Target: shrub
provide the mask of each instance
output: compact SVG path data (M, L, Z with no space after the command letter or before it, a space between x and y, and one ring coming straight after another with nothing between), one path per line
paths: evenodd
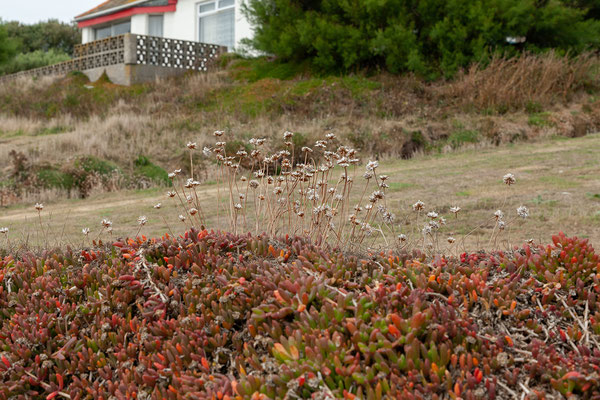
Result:
M329 0L249 0L245 10L255 29L255 35L251 43L257 49L277 56L283 60L308 61L319 71L332 72L347 71L365 67L382 67L394 73L409 71L435 76L440 72L448 76L474 62L486 61L496 51L514 53L515 49L506 41L509 36L526 36L525 48L535 51L552 48L577 52L598 44L599 21L587 18L587 8L558 0L542 2L514 0L450 0L435 0L417 1L407 0L344 2Z
M157 165L151 162L149 158L141 155L135 160L135 173L149 179L155 183L162 184L167 186L171 186L171 181L168 177L168 173L164 169Z
M9 74L41 67L58 63L71 59L68 55L56 50L52 49L48 51L37 50L29 53L21 53L9 62L4 65L0 66L0 75Z
M0 24L0 68L7 62L12 59L16 53L17 43L13 40L10 39L7 33L5 28Z

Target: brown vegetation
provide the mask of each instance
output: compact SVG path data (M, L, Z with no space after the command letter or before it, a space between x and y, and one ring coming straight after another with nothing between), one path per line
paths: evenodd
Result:
M24 80L0 85L0 168L5 171L1 180L5 179L10 170L8 153L15 148L24 153L32 165L51 165L60 168L78 158L90 156L113 162L127 174L134 170L134 160L139 156L145 156L166 170L178 167L186 157L183 147L188 140L195 140L200 146L210 143L210 134L218 128L230 132L230 146L245 147L250 137L278 138L284 130L295 129L298 146L311 145L326 132L334 132L342 142L354 147L364 156L383 158L410 158L416 153L448 152L463 146L482 147L559 136L575 137L596 131L600 125L600 102L596 99L598 58L589 54L572 59L551 53L542 56L527 55L515 60L495 58L487 68L475 66L452 81L428 83L411 76L378 75L373 77L355 76L319 78L301 75L285 80L268 77L249 79L252 62L234 59L225 70L216 73L186 76L128 88L116 86L104 80L92 84L78 74L58 79Z

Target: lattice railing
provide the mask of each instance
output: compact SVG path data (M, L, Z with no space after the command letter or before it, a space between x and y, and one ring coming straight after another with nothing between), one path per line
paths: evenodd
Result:
M22 76L32 76L63 75L72 71L83 71L106 66L122 64L133 65L148 65L189 70L206 71L213 66L218 56L226 51L225 47L197 42L130 34L120 35L76 46L74 50L74 59L53 65L21 72L15 74L0 76L0 81L12 79Z
M126 39L126 35L121 35L119 36L111 37L95 41L80 45L76 45L74 48L74 58L86 57L87 56L121 51L122 52L124 51Z
M139 64L160 66L164 67L206 71L214 59L225 50L221 46L189 41L180 40L138 35L136 39L136 63Z

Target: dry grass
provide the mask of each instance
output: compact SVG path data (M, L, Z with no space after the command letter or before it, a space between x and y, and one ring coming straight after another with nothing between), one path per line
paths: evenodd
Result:
M436 95L450 100L453 104L463 108L474 108L480 110L497 110L502 112L512 110L525 109L529 107L547 107L558 102L566 103L581 90L591 87L598 88L599 59L595 54L585 54L574 58L559 55L553 51L541 56L533 54L525 54L518 58L494 57L489 64L484 67L478 64L474 65L467 71L458 76L454 82L441 85L433 90Z
M493 228L492 215L503 204L507 189L502 183L502 176L509 171L517 176L517 184L511 187L504 211L511 218L520 204L526 205L532 211L529 220L516 222L498 242L497 247L520 243L530 238L541 243L550 241L550 236L562 230L571 235L590 238L593 244L600 243L600 160L597 156L600 140L600 135L590 135L582 138L554 140L531 144L523 144L483 150L477 149L434 156L421 156L405 161L388 160L381 163L380 172L390 175L387 204L397 216L402 232L413 235L416 227L410 205L420 199L426 203L427 210L435 210L448 217L450 206L458 205L463 209L456 220L448 219L448 225L442 229L442 235L455 235L458 239L475 227L482 226L467 238L466 245L469 249L479 249L487 246ZM132 235L138 230L137 217L142 214L147 215L150 221L142 230L142 234L151 236L162 235L170 229L180 233L186 226L179 221L180 208L173 199L167 199L162 191L150 190L141 192L125 192L117 194L98 194L87 200L71 200L47 204L42 216L49 237L57 244L68 243L79 246L83 241L82 228L90 226L93 238L100 230L100 220L107 217L114 222L114 237ZM0 219L0 225L10 227L12 240L27 241L31 244L42 244L36 212L30 204L26 207L18 206L10 207ZM206 214L211 215L207 226L217 228L214 204L216 185L202 185L199 190L200 200ZM153 205L160 201L164 207L154 211Z
M572 60L551 53L544 56L527 55L517 60L494 59L486 70L476 66L453 82L426 83L412 76L392 76L325 78L300 77L285 81L269 78L250 83L234 79L228 70L207 74L192 74L176 79L161 80L154 84L123 88L104 82L90 83L77 76L58 79L26 80L0 85L0 171L5 171L0 181L5 180L11 168L8 152L15 149L24 153L31 163L63 166L76 157L91 156L116 162L127 174L138 156L143 155L168 171L186 164L185 142L192 139L202 146L211 143L213 130L226 130L240 146L252 137L266 137L275 143L283 131L293 129L306 145L311 145L327 132L334 132L342 141L357 149L363 157L386 157L409 158L415 154L448 153L460 148L489 148L500 144L539 140L557 135L571 137L597 132L600 127L600 103L594 95L585 95L584 89L595 89L596 79L592 76L598 63L597 57L588 55ZM502 104L509 104L510 114L489 113L489 108L503 108ZM210 176L214 164L205 163L204 176Z

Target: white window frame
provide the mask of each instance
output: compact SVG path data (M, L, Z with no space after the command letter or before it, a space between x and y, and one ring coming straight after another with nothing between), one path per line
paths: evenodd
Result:
M233 28L234 32L234 43L235 41L235 33L236 29L235 24L235 11L237 0L234 0L232 5L227 6L219 8L219 4L221 0L211 0L207 1L198 2L196 6L197 16L196 20L197 28L197 33L196 37L200 40L200 20L201 18L217 14L221 12L233 9L234 11L234 24ZM200 8L211 3L215 5L215 9L210 11L200 12Z

